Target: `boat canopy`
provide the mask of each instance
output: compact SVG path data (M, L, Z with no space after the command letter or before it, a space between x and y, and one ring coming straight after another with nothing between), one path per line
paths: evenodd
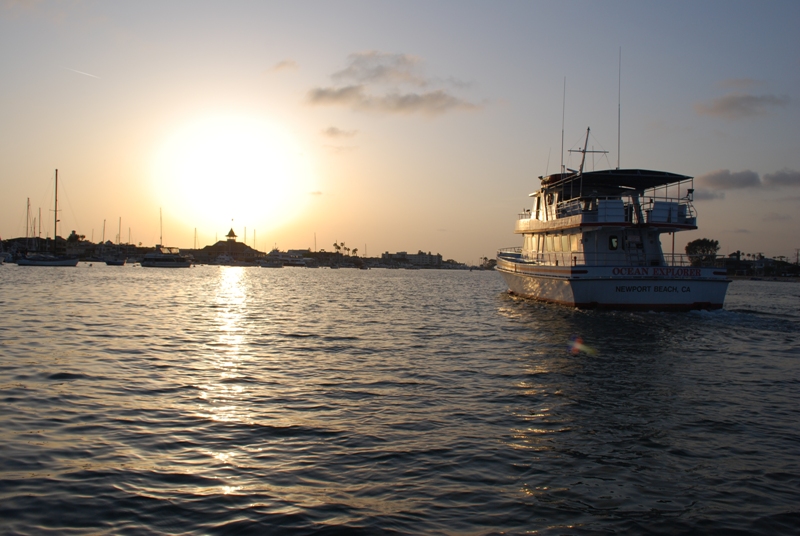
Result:
M560 173L541 178L542 187L547 191L571 189L575 195L610 196L618 196L631 193L635 191L640 192L650 189L677 183L691 179L691 177L668 172L639 169L612 169L608 170L578 173Z

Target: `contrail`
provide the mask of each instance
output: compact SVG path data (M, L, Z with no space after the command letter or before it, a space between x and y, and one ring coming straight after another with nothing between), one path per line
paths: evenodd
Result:
M100 78L100 77L88 73L65 67L64 69L69 70L73 72L91 77L96 78Z

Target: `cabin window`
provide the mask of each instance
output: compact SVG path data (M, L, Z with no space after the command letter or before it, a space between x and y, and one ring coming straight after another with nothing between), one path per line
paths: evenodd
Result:
M548 236L546 237L545 250L548 251L553 251L553 236Z
M609 236L609 250L617 250L619 246L619 241L618 236L614 235L610 235L612 236Z
M568 235L562 235L562 251L567 252L571 251L570 246L570 236Z
M571 240L571 250L574 251L579 251L579 240L578 235L574 234L570 236Z
M541 198L542 197L538 196L535 199L534 211L535 217L536 219L540 219Z

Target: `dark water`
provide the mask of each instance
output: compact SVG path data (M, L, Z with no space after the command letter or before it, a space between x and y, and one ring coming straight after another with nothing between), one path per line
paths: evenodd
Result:
M0 528L2 534L426 534L797 533L800 522L800 283L734 281L723 312L679 314L584 312L511 298L495 272L377 271L202 267L175 271L82 264L75 269L0 266ZM567 341L576 334L597 353L570 353Z

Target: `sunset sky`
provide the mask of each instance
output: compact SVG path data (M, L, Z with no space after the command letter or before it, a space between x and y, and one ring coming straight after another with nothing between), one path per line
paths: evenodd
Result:
M295 1L201 2L0 1L0 238L24 236L28 197L36 218L41 207L44 235L53 233L52 196L54 169L59 169L61 237L74 229L92 239L114 239L122 217L122 239L153 246L159 241L159 209L163 212L163 243L185 248L212 243L231 229L261 250L315 248L330 250L336 240L373 257L385 251L429 251L470 264L522 240L512 233L517 213L529 205L528 194L539 187L538 176L559 170L565 78L565 150L582 146L587 126L592 128L591 148L610 151L606 159L595 158L595 169L620 166L654 169L695 176L699 231L678 234L676 246L702 236L719 240L722 254L737 250L795 258L800 233L800 1L642 2ZM617 145L618 88L621 48L621 150Z

